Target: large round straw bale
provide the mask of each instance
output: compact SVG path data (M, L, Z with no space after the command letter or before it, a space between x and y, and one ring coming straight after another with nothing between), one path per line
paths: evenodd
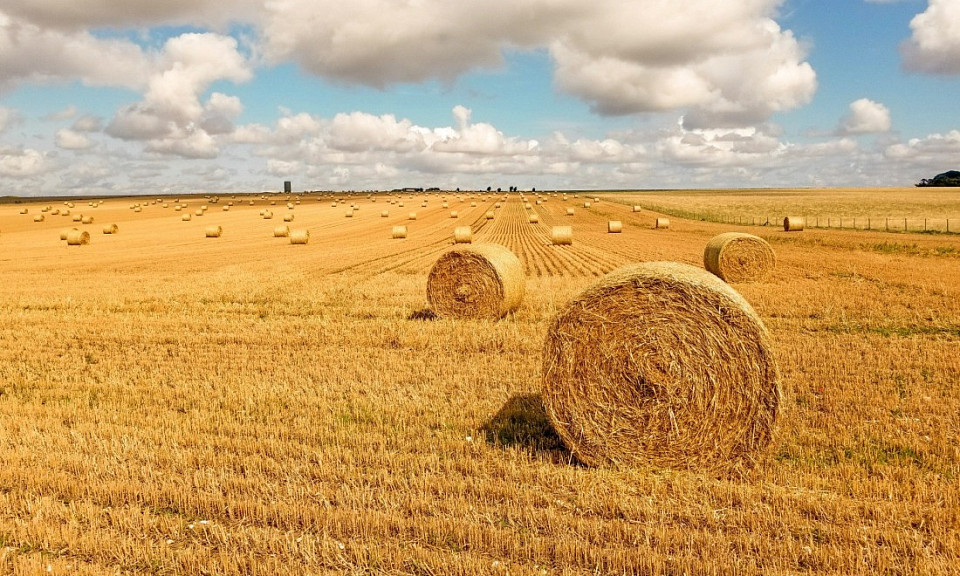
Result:
M77 228L67 228L69 229L65 229L61 230L60 235L60 240L67 240L68 236L71 231L78 230Z
M632 207L632 211L635 213L637 213L641 212L641 206L639 205L633 205Z
M456 219L459 216L458 211L451 211L450 214L450 218Z
M472 207L476 207L477 205L477 203L475 202L471 202L470 205Z
M608 222L608 233L622 233L622 222L618 220L612 220Z
M531 213L528 217L528 222L534 224L539 222L539 215L535 213Z
M670 225L669 219L665 218L656 218L655 224L655 228L660 229L669 229Z
M391 235L393 239L403 239L407 237L407 227L400 225L398 226L393 226Z
M408 219L411 220L415 220L417 219L417 215L416 212L410 212L408 215Z
M94 221L94 217L92 216L85 216L81 219L82 224L92 224Z
M583 205L584 208L590 208L591 206L591 202L584 202Z
M290 230L289 233L290 244L300 245L304 245L308 243L309 239L309 230L303 229L298 229L294 230Z
M46 217L42 214L38 214L34 216L33 221L36 222L44 222L45 218Z
M427 280L427 298L432 309L438 316L452 318L498 319L517 309L522 301L525 289L525 276L522 264L512 252L503 246L492 244L480 244L468 246L456 247L443 254L432 267Z
M382 218L386 218L389 217L389 211L387 210L383 210L380 215L381 215Z
M272 211L266 210L268 211L265 211L262 217L264 218L262 219L271 219L273 218L273 214Z
M566 209L566 214L567 216L571 216L575 215L575 211L574 208L571 207Z
M28 214L29 210L28 208L21 208L19 212L22 215Z
M218 225L216 226L209 226L205 228L205 236L208 238L217 238L221 237L222 233L222 227Z
M275 227L273 233L274 237L288 237L290 232L288 226L282 225L284 226L279 226Z
M68 232L66 239L67 245L76 246L89 244L90 240L90 236L88 232L76 229L73 229Z
M82 222L83 218L83 215L81 214L76 214L72 216L72 221L77 222Z
M620 268L590 287L559 312L548 331L543 348L543 401L548 416L566 446L581 461L589 465L657 466L701 470L732 471L750 466L755 452L769 444L781 397L778 371L767 330L753 309L733 288L701 268L673 262L650 262Z
M804 230L805 224L805 219L802 217L793 217L789 216L784 218L783 223L784 232L785 231L789 232L794 231L800 231Z
M199 217L203 216L205 213L206 212L202 209L197 209L193 214Z
M192 215L188 213L187 214L183 214L181 218L182 221L191 221L192 217Z
M573 242L572 235L573 237L572 226L554 226L551 230L551 242L555 245L572 245Z
M458 244L465 243L467 244L472 243L472 228L469 226L459 226L454 229L454 242Z
M773 271L776 265L776 257L774 251L766 241L756 236L738 232L728 232L716 236L707 243L704 253L704 265L707 270L727 282L744 282L761 281Z
M118 228L117 224L113 223L115 224L110 224L103 227L103 233L109 235L118 233Z
M488 211L485 213L485 217L487 220L491 220L495 218L495 214L494 211Z

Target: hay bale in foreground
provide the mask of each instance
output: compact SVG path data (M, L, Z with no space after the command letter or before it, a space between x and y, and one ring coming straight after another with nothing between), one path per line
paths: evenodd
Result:
M554 226L551 230L551 241L553 245L573 245L572 234L572 226Z
M612 220L608 222L608 233L622 233L622 221Z
M110 235L118 233L118 226L114 223L103 227L103 234Z
M467 244L472 243L472 228L469 226L459 226L454 229L453 237L454 235L454 243L459 244Z
M522 264L512 252L503 246L492 244L479 244L454 248L441 256L432 267L427 280L427 296L431 309L440 317L464 319L499 319L518 308L523 298L525 289L525 276Z
M727 282L751 282L764 280L776 267L776 257L774 251L766 241L754 235L736 232L728 232L716 236L707 243L704 253L704 265L707 270Z
M66 238L67 245L74 246L87 245L90 241L90 236L88 232L76 229L68 231Z
M769 444L781 401L778 370L767 331L752 307L733 288L703 269L675 262L653 262L627 266L608 275L578 296L555 317L544 341L542 370L543 400L547 415L564 443L580 461L589 465L655 466L728 472L750 467L757 452Z
M405 239L407 236L407 226L393 226L391 234L392 239Z
M222 233L222 227L218 225L216 226L209 226L205 228L205 237L210 238L217 238L221 237Z
M655 229L669 229L670 225L669 219L665 218L656 218L655 225Z
M290 240L290 244L295 245L304 245L308 243L310 235L309 230L303 229L297 229L295 230L290 230L288 234Z
M284 225L282 226L278 226L274 228L273 235L275 237L289 237L290 230L288 226Z
M783 225L784 231L788 232L795 231L803 231L805 226L805 219L802 217L791 217L789 216L784 218Z

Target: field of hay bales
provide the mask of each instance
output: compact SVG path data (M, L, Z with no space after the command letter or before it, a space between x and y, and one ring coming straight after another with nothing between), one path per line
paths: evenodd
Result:
M732 226L670 216L669 228L655 229L657 213L632 207L650 200L643 193L505 194L449 193L441 194L270 195L107 199L103 202L46 200L0 205L0 574L156 574L955 574L960 561L960 236ZM765 239L776 253L776 270L757 283L733 284L767 325L781 375L782 409L770 442L753 467L733 475L653 467L588 467L575 461L550 425L540 399L542 342L557 311L610 271L631 263L664 260L703 266L704 246L722 232L745 232ZM431 266L453 243L457 226L471 226L473 243L499 243L518 256L527 280L522 304L502 320L440 318L427 308L426 285ZM309 232L304 245L274 231L292 213L289 229ZM572 245L553 245L552 230L570 225ZM88 231L89 243L68 246L65 230ZM924 211L905 190L898 201L903 212ZM622 233L608 234L610 220L622 222ZM405 238L393 238L395 226L406 226Z

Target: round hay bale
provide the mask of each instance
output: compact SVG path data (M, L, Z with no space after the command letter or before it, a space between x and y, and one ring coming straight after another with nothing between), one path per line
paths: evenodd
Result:
M182 221L191 221L192 217L192 215L190 214L183 214L181 218Z
M21 215L25 215L29 213L29 209L27 208L21 208L19 212Z
M472 228L469 226L459 226L454 229L454 243L459 244L468 244L472 243Z
M82 224L92 224L94 221L94 217L92 216L85 216L81 219Z
M118 226L114 223L103 227L103 234L111 235L113 234L117 234L118 232Z
M225 205L222 207L222 211L226 212L230 211L231 206L229 205Z
M802 217L791 217L789 216L784 218L783 223L783 227L786 232L796 231L800 231L804 230L805 224L805 219Z
M616 220L608 221L608 233L621 233L623 227L621 221Z
M408 215L408 220L415 220L417 219L417 215L416 212L410 212Z
M401 225L399 226L393 226L391 236L394 239L405 239L407 236L407 227Z
M652 262L627 266L608 275L569 303L554 319L544 342L542 368L543 401L548 417L564 443L581 462L590 465L656 466L698 470L731 471L750 467L755 453L769 444L781 400L778 369L766 329L754 310L734 289L703 269L675 262Z
M202 209L197 209L193 214L199 217L203 216L205 213L206 212Z
M566 209L566 215L569 216L573 216L575 215L575 211L574 208L571 207Z
M528 216L528 222L532 224L535 224L539 222L539 215L535 213L533 213Z
M583 208L590 208L591 206L591 202L584 202L583 204Z
M205 236L208 238L217 238L221 237L222 233L222 227L218 225L216 226L209 226L205 228Z
M383 210L380 215L382 218L386 218L389 217L389 211L385 210Z
M67 240L68 236L71 231L78 230L77 228L67 228L69 229L65 229L61 230L60 235L60 240L62 241Z
M72 221L77 222L82 222L83 218L83 215L81 214L76 214L72 216Z
M669 219L665 218L656 218L655 225L655 229L669 229L670 225Z
M73 229L68 232L66 239L67 245L74 246L85 245L90 243L90 236L88 232L76 229Z
M310 235L309 234L309 230L303 229L298 229L294 230L290 230L288 234L290 240L290 244L295 245L304 245L308 243Z
M444 209L448 209L449 207L449 203L447 202L443 202L442 204L442 208Z
M707 243L704 253L704 265L707 270L727 282L751 282L764 280L776 267L776 257L774 251L766 241L754 235L736 232L728 232L716 236Z
M397 207L401 207L400 208L404 207L404 203L402 201L397 203Z
M42 214L38 214L34 216L33 221L36 222L44 222L45 218L46 217Z
M458 211L451 211L450 214L450 218L455 219L459 217Z
M525 274L520 260L507 248L494 244L480 244L468 246L456 247L445 253L436 261L429 274L427 282L427 296L431 309L440 317L467 319L499 319L518 308L523 298L525 289Z
M477 203L475 202L471 202L470 205L470 207L476 207L477 205Z
M174 210L178 212L182 211L182 206L178 205L177 204L174 208Z
M485 213L485 217L487 220L491 220L495 218L495 214L494 211L488 211Z
M262 217L264 218L262 219L271 219L273 218L273 214L272 211L266 210L268 211L265 211Z
M553 245L573 245L573 240L572 235L573 235L571 226L554 226L551 230L551 241Z
M289 227L284 225L282 226L278 226L274 228L273 235L275 237L288 237L290 232Z
M641 212L641 206L639 205L633 205L632 207L632 211L635 213L637 213Z

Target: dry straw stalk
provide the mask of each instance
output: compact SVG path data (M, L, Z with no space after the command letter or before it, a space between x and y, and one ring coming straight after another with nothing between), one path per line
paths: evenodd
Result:
M468 244L472 243L473 236L472 235L472 230L470 226L459 226L454 229L454 243L459 244Z
M805 220L803 217L789 216L784 218L783 223L784 232L785 231L789 232L794 231L800 231L804 230L805 224Z
M571 226L554 226L551 230L551 241L553 245L573 245L573 232Z
M654 262L628 266L613 272L578 296L554 317L543 347L543 399L547 414L564 443L579 460L589 465L659 466L672 468L731 472L752 466L757 452L769 444L780 405L779 375L767 330L753 309L734 289L705 270L675 262Z
M704 251L704 265L707 270L727 282L747 282L762 281L772 273L776 265L776 257L774 251L766 241L754 235L736 232L729 232L714 237L707 244Z
M525 288L525 276L522 264L512 252L503 246L492 244L479 244L469 246L455 247L441 256L431 269L427 282L427 297L431 308L438 316L450 318L496 320L517 309L523 299Z

